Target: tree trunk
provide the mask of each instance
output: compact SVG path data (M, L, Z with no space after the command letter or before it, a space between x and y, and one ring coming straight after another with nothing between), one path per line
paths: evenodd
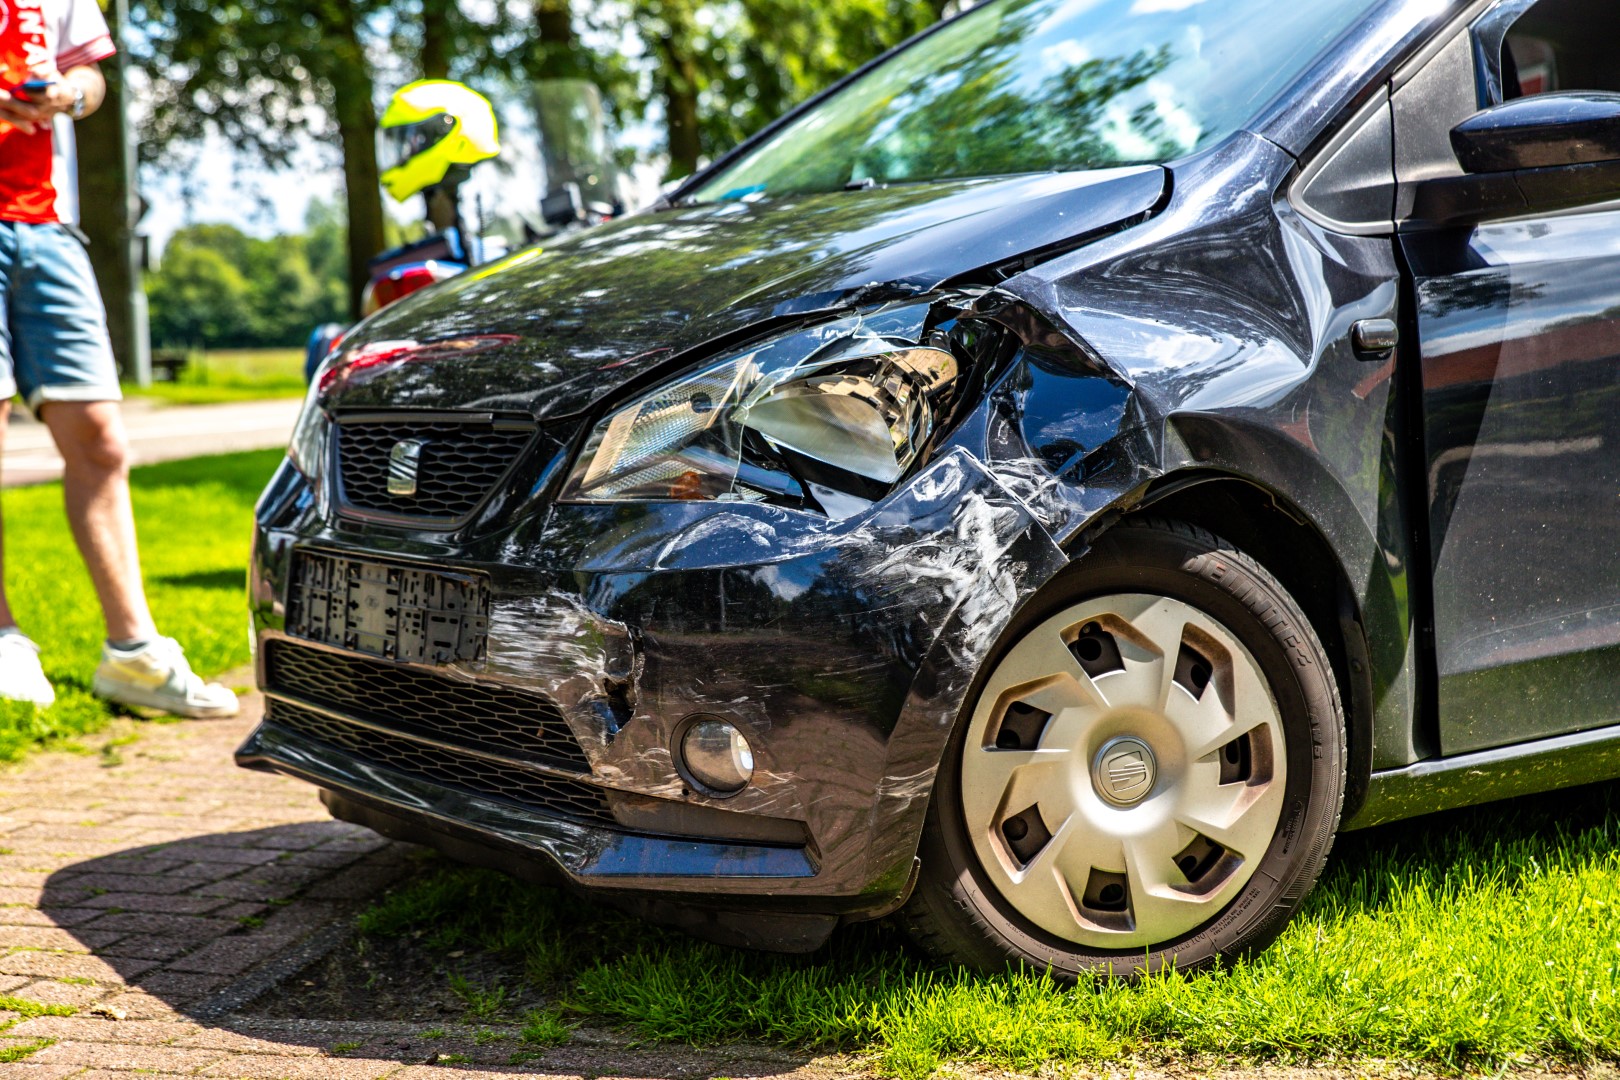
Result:
M534 80L581 77L587 75L586 66L581 61L573 20L571 0L534 0L534 21L535 33L528 73Z
M698 121L698 74L696 61L692 54L692 31L688 13L680 3L667 3L663 7L665 30L658 44L662 69L659 77L665 106L667 141L670 163L667 179L678 179L696 171L701 153L701 145Z
M135 155L128 129L123 57L119 54L101 64L108 91L101 110L78 126L77 139L80 161L81 224L92 241L88 250L105 306L109 332L120 371L126 380L143 383L150 381L149 347L135 236L139 213L135 185ZM120 0L107 6L107 20L115 41L122 42L121 28L127 21L126 5Z
M569 0L536 0L534 12L535 25L540 40L549 47L572 50L576 43L571 6Z
M456 12L456 0L422 0L422 44L420 56L420 68L423 79L449 79L450 59L454 46L454 16Z
M384 222L376 148L376 117L373 110L373 82L351 4L338 2L327 9L333 15L331 83L334 91L334 105L342 149L348 219L348 281L352 316L360 317L360 297L369 277L368 263L385 248Z

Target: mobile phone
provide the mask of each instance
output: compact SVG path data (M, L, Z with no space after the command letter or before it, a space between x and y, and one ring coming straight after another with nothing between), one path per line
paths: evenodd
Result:
M54 80L35 79L24 82L17 88L25 93L31 95L44 91L54 84Z

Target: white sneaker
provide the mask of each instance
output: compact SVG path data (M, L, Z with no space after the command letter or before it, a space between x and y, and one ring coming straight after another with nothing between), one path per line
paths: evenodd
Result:
M0 634L0 699L27 701L41 707L48 707L55 702L55 693L41 666L38 645L20 632Z
M102 661L95 674L91 690L96 696L126 705L162 710L167 714L192 718L222 718L236 715L239 705L236 694L219 684L207 684L191 670L181 647L173 638L158 637L139 650L123 651L104 644Z

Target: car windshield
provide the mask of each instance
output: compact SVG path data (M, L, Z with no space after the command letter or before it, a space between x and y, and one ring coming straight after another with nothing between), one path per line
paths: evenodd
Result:
M1168 161L1214 143L1244 125L1377 0L991 0L931 34L796 118L692 193L697 201L735 200L868 186Z

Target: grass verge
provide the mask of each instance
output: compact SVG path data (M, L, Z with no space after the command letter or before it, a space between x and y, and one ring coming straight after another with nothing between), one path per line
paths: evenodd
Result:
M699 1044L761 1038L808 1049L869 1051L883 1074L915 1080L952 1061L1033 1072L1048 1066L1222 1058L1247 1063L1351 1062L1378 1059L1445 1071L1495 1069L1520 1061L1569 1066L1620 1060L1620 786L1613 783L1345 836L1322 884L1284 936L1264 954L1226 969L1191 975L1163 974L1130 987L1100 978L1069 989L1033 975L980 976L931 964L910 953L899 935L884 927L851 927L813 958L777 958L716 948L656 930L559 893L523 886L490 872L440 865L372 908L361 920L367 934L417 937L432 949L487 949L511 957L513 978L549 984L570 1013L632 1023L643 1038Z
M176 381L156 383L148 389L125 385L126 396L152 398L175 404L206 404L287 397L301 397L305 391L303 376L304 352L300 349L276 350L232 350L192 354Z
M180 641L196 671L212 675L247 662L245 577L254 503L281 455L278 450L192 459L138 468L132 471L131 484L149 596L160 630ZM65 520L60 483L4 491L5 585L20 626L42 646L42 662L58 693L57 704L43 711L18 702L0 702L0 760L15 760L34 746L64 740L99 729L112 713L88 692L104 635L99 606Z

